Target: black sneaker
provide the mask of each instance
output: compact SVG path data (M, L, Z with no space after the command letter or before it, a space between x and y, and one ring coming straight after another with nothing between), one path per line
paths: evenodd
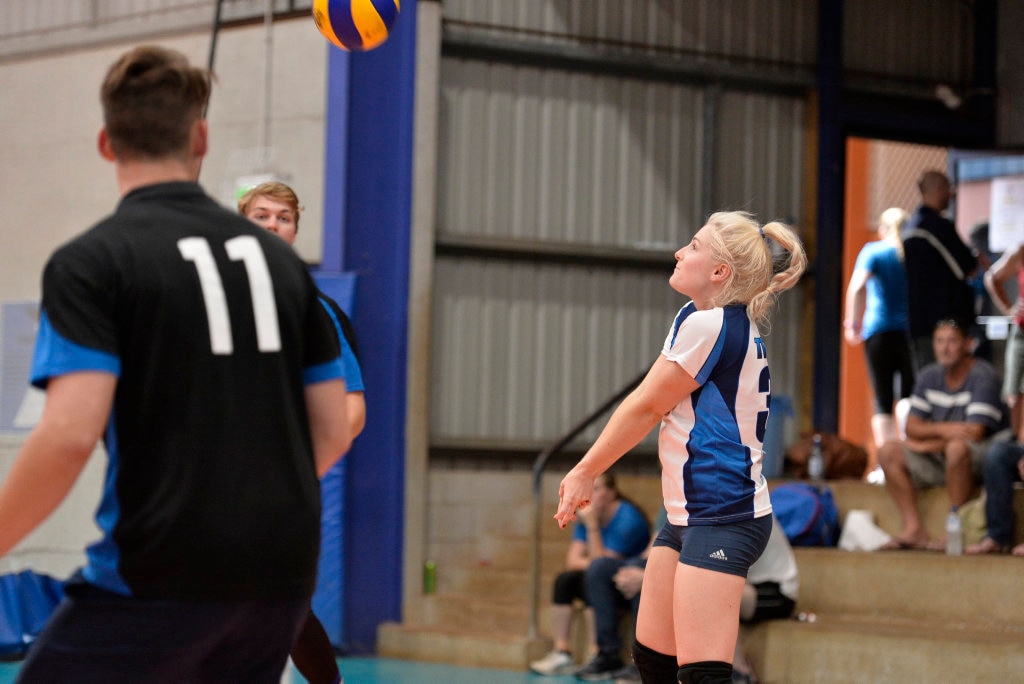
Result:
M626 684L632 682L641 682L640 674L635 664L630 662L621 668L610 674L614 684Z
M584 681L610 681L612 678L612 673L622 668L623 664L621 658L616 654L598 653L591 661L576 671L575 675L577 679Z

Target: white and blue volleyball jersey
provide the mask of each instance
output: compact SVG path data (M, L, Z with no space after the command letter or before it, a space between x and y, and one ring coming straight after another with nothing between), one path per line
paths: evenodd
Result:
M761 473L762 446L768 415L770 379L765 346L756 325L750 318L744 305L734 305L699 311L691 301L681 309L675 318L662 350L664 358L676 363L697 381L699 387L663 418L659 436L659 455L662 465L663 497L669 520L676 525L707 525L748 520L771 514L771 506L766 481Z

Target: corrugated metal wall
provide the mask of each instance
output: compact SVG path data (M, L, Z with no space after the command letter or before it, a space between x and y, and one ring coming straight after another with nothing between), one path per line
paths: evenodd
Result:
M848 0L843 3L844 21L844 67L851 72L867 72L894 80L904 78L908 84L923 81L935 83L962 84L971 82L974 59L974 0Z
M466 30L529 34L552 43L566 39L592 44L600 42L617 44L620 49L648 51L686 51L711 56L813 64L816 58L817 0L696 0L674 1L600 0L502 0L498 2L482 2L478 0L444 0L444 19L450 28L460 24Z
M666 285L672 262L667 259L664 275L610 268L596 269L581 265L559 266L476 258L454 259L439 259L436 275L434 329L434 372L435 384L432 440L449 445L497 441L506 445L529 445L541 437L555 438L579 421L581 417L650 365L658 353L681 297Z
M439 177L439 230L444 234L559 241L581 244L638 248L654 246L673 249L701 217L702 97L699 89L670 84L446 58L442 66L441 167Z
M159 35L166 35L213 25L216 0L4 0L0 5L0 58L128 39L140 41ZM262 17L266 11L266 0L225 0L221 7L221 20L226 22ZM312 6L312 0L273 0L274 13L308 11Z
M481 58L447 57L442 61L438 189L438 253L434 300L431 441L434 446L531 447L552 441L653 362L682 298L667 285L674 251L689 240L712 210L735 207L756 212L762 219L782 218L798 223L804 214L806 106L802 94L753 91L683 79L667 79ZM766 29L785 22L786 30L815 24L814 3L676 3L594 2L535 2L445 2L446 36L513 34L521 51L548 40L599 39L621 51L665 49L732 53L749 68L748 58L770 59L787 65L813 60L813 35L786 45ZM769 341L776 393L798 392L804 309L799 290L783 296ZM468 244L479 248L469 254L452 247ZM600 424L583 437L593 439Z

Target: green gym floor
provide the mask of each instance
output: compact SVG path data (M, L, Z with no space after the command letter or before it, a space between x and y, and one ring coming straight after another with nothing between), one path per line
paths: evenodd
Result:
M523 672L512 672L505 670L492 670L388 659L368 658L338 658L345 684L574 684L578 681L573 676L545 677ZM10 684L14 682L19 668L19 662L0 662L0 684ZM281 681L288 684L305 684L305 679L293 671Z

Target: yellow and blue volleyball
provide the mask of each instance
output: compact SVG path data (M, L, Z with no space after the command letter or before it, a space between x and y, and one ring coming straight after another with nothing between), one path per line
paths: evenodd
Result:
M353 51L365 51L375 48L387 39L390 29L398 17L400 6L400 0L313 0L313 15L318 30L335 45L343 49Z

